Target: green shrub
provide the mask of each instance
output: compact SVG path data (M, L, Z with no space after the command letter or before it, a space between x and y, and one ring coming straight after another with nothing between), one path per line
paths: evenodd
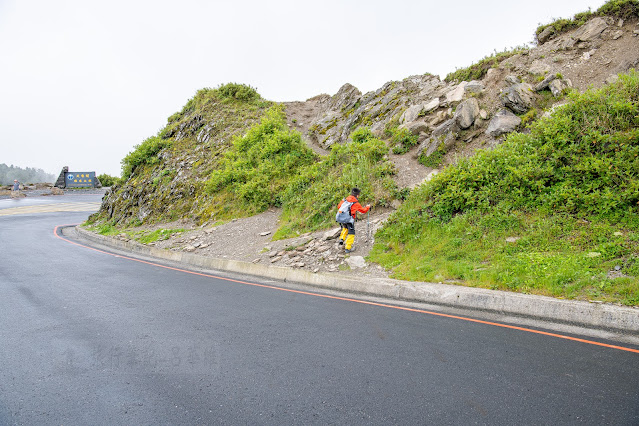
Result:
M353 187L359 187L362 192L360 199L361 204L386 205L400 195L392 176L395 172L394 165L383 157L388 153L388 148L384 142L374 137L368 128L360 127L351 134L351 141L345 144L332 145L330 154L318 162L304 168L290 183L283 195L284 209L281 219L281 226L273 238L282 238L327 227L334 223L336 207L340 200L348 195Z
M639 0L609 0L597 10L596 14L600 16L612 16L624 19L628 19L639 16Z
M423 199L428 200L426 206L434 216L449 220L453 215L475 209L490 209L499 204L508 209L541 209L545 211L562 211L572 214L581 213L599 215L608 215L634 208L639 200L639 181L635 172L639 167L639 130L638 77L635 71L628 75L622 76L617 84L607 86L597 91L590 91L582 95L574 93L569 96L571 102L560 109L551 117L531 124L531 134L512 134L498 150L480 152L477 156L461 160L456 167L447 169L422 190Z
M97 178L104 187L111 187L119 184L121 180L117 177L111 176L107 174L101 174L97 176Z
M583 94L571 93L568 97L570 102L548 117L531 124L529 134L513 133L497 148L460 161L413 191L405 202L378 233L371 259L393 269L397 278L441 281L448 279L461 280L473 285L565 297L616 301L627 304L639 303L639 280L637 262L639 255L639 138L639 74L633 71L627 75L621 75L618 82ZM607 271L620 264L625 278L610 278ZM519 236L515 244L505 240L511 236Z
M242 101L248 102L256 100L261 98L256 89L250 86L242 84L232 83L228 83L217 88L216 90L222 97L226 98L230 98Z
M171 142L161 138L159 135L148 138L140 144L135 146L133 151L132 151L121 161L122 169L122 181L126 181L135 171L139 167L146 164L151 165L160 163L157 154L164 148L170 146Z
M388 134L389 132L391 136L390 141L393 148L393 153L398 155L403 154L409 151L412 147L416 145L418 141L418 135L414 135L406 128L393 127L386 130Z
M448 74L444 79L446 82L459 81L457 82L465 81L480 80L485 76L489 69L497 67L503 61L515 55L528 50L526 47L515 47L515 48L501 52L496 52L492 55L485 57L478 62L466 68L458 69L454 72Z
M270 206L280 206L282 202L282 195L289 180L298 174L301 168L315 161L315 153L304 144L299 133L287 129L282 107L274 107L267 111L259 124L251 128L245 136L235 138L230 149L225 152L208 179L206 186L207 193L215 195L218 205L232 205L249 213L255 213L263 211Z

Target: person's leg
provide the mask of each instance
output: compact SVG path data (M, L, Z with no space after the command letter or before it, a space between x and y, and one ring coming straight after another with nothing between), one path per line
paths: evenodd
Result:
M346 223L347 229L347 234L345 242L345 246L346 252L348 252L352 251L352 247L354 242L355 236L355 231L354 224L352 223L348 223L347 225Z
M341 228L342 228L340 236L339 244L342 245L343 245L346 239L348 233L348 229L346 225L344 224L340 224Z

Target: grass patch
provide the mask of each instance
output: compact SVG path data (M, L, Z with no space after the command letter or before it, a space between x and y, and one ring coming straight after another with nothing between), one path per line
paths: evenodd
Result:
M350 193L351 188L358 187L363 191L359 201L364 204L387 206L394 199L400 197L397 187L392 177L395 173L394 165L383 157L388 153L388 148L384 142L373 136L368 128L363 127L356 130L351 134L351 140L345 144L332 145L330 154L319 161L300 170L299 174L290 182L283 196L283 213L280 219L280 227L274 235L273 239L287 238L301 233L325 228L335 224L334 216L338 202Z
M639 304L639 260L636 254L638 233L634 230L637 224L632 222L587 221L564 215L546 215L539 213L507 212L480 213L474 212L457 216L447 223L427 221L411 239L394 237L388 228L376 237L384 242L376 244L369 258L391 269L395 278L430 282L449 281L461 281L468 286L536 294L570 299L593 300L621 303L634 306ZM615 279L608 273L620 266L625 276ZM514 237L517 241L509 242L505 239Z
M392 147L392 151L394 154L401 155L406 153L413 147L418 144L418 136L411 133L407 128L391 127L386 129L386 133L390 135L390 143Z
M633 71L627 75L621 75L617 83L581 94L570 93L570 102L550 117L531 124L529 134L511 133L502 145L491 151L483 151L446 169L430 182L415 189L377 235L371 259L393 270L396 277L431 281L461 280L471 285L578 299L596 299L636 305L639 299L639 172L639 75ZM506 237L518 237L517 243L505 243ZM608 274L615 266L619 266L619 274Z
M168 239L175 235L179 234L186 231L185 229L181 228L175 229L159 229L152 231L143 231L139 233L134 234L133 238L141 243L146 244L159 241L163 241Z
M479 61L466 68L462 68L448 74L444 80L447 82L457 81L458 82L465 81L480 80L485 76L489 69L497 67L501 62L517 54L519 54L528 50L526 47L516 47L509 50L505 50L502 52L496 52L491 55L485 57Z
M245 216L265 211L269 206L281 206L283 202L282 198L290 180L299 174L302 168L316 162L316 155L304 144L299 133L288 129L285 122L285 117L281 107L274 107L267 111L260 123L249 130L245 136L235 138L230 149L224 153L206 183L206 190L211 197L207 207L207 215L215 215L219 218Z

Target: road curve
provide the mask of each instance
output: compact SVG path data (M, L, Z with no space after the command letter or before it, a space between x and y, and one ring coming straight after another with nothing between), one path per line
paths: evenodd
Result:
M639 425L639 353L461 319L338 298L317 297L313 292L280 291L281 283L257 286L206 274L199 275L114 256L66 242L53 233L56 226L83 221L100 196L79 196L71 201L66 197L35 204L52 204L46 211L22 211L17 214L1 214L8 209L26 206L0 200L0 238L3 249L0 275L0 424L342 424L628 424ZM55 204L75 203L78 211L56 209Z

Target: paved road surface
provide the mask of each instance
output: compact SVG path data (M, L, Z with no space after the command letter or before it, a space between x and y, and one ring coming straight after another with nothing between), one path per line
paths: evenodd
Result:
M639 425L639 347L611 342L636 352L431 314L252 285L245 278L231 281L164 268L100 252L67 242L54 234L55 226L83 221L101 197L79 196L34 201L29 199L0 201L0 239L3 248L0 275L0 424L75 425L110 424L160 425L165 424L554 424ZM73 203L82 211L60 210L61 203ZM7 214L14 207L33 207L15 214Z

